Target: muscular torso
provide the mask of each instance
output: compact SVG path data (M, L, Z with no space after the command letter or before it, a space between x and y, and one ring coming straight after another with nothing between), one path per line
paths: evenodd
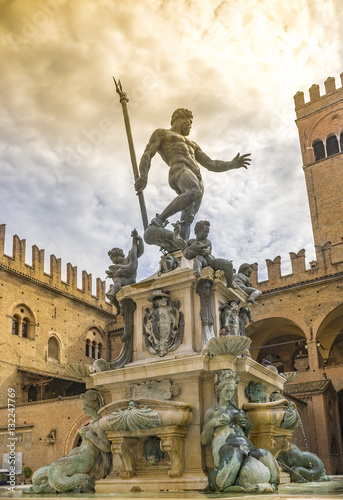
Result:
M195 158L196 144L180 134L177 133L170 130L160 129L161 139L161 144L158 151L163 160L170 166L172 170L184 167L188 168L201 180L200 168Z
M251 285L250 281L248 277L242 273L239 273L234 276L234 282L240 286L243 286L250 287Z

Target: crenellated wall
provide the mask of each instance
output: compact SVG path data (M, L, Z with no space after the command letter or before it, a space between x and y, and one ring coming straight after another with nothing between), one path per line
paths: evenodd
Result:
M294 97L297 120L296 121L299 132L299 137L303 162L305 167L321 160L325 160L329 157L333 158L334 154L330 154L326 150L326 141L329 136L337 136L338 149L336 154L341 152L340 143L340 135L343 129L343 72L341 75L342 87L336 89L335 77L329 77L324 83L326 93L321 96L319 85L314 84L309 90L310 101L305 103L304 92L297 92ZM323 153L318 157L318 150L317 156L313 146L316 141L323 141Z
M342 184L343 168L343 87L336 89L335 78L329 77L325 82L325 94L321 96L319 86L314 84L310 89L310 102L305 103L303 92L298 92L294 97L298 131L309 203L315 246L322 247L331 241L332 263L343 260L342 252L343 222L342 216L343 210ZM343 72L340 76L343 85Z
M82 289L77 286L77 268L68 263L67 268L67 282L61 280L61 260L52 255L50 259L50 275L44 271L44 251L35 245L32 248L32 265L25 264L25 240L21 240L17 235L13 237L13 251L11 256L5 255L5 225L0 225L0 335L2 342L0 357L1 382L0 387L0 403L6 400L8 387L13 387L16 392L16 403L24 403L30 401L49 399L57 395L66 396L79 393L80 387L72 387L76 382L66 371L66 366L71 363L91 364L98 356L110 361L112 354L112 343L108 334L114 329L121 331L123 327L122 317L117 315L114 307L105 301L104 283L97 279L97 296L92 294L92 286L91 275L84 271L82 275Z
M50 273L45 272L44 267L44 259L45 253L44 249L40 249L35 245L32 246L32 265L25 264L26 248L26 239L21 239L16 235L13 236L13 247L12 256L6 255L4 251L5 247L5 242L6 224L0 224L0 267L29 278L63 293L67 294L112 313L116 312L113 306L106 300L105 291L105 282L99 278L96 279L96 289L94 295L92 288L92 275L83 270L81 288L78 287L77 276L77 267L67 262L67 281L61 280L61 272L62 266L60 258L56 258L54 254L50 255Z
M325 94L321 96L320 93L320 89L318 84L313 84L309 90L310 101L305 103L304 92L298 91L294 96L295 108L297 119L301 118L320 109L324 106L327 106L340 100L343 90L343 71L340 75L342 87L336 90L336 82L334 77L328 77L324 83L325 89Z
M333 245L329 242L322 247L316 245L316 251L317 261L310 261L310 268L306 269L306 257L305 250L301 249L298 253L290 252L292 273L286 275L282 275L281 270L281 257L277 256L272 260L266 259L268 279L263 281L259 281L258 272L258 263L253 263L253 272L250 278L252 285L264 292L290 286L323 279L329 276L340 275L343 271L343 242L339 245Z

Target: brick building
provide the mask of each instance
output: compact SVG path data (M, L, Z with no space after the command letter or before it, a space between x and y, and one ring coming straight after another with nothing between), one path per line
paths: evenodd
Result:
M251 324L247 331L252 340L252 355L256 360L268 359L281 371L298 371L298 378L286 386L286 391L306 403L308 410L308 426L306 432L309 449L321 457L329 474L343 473L342 450L343 407L343 198L343 87L336 89L335 79L330 77L325 81L325 94L320 97L319 86L314 84L309 90L311 100L305 104L304 93L299 91L294 97L298 128L317 259L306 266L305 250L290 253L292 274L281 275L281 260L279 256L267 261L268 280L258 281L258 266L254 264L254 272L251 280L263 293L253 311L255 323ZM343 72L340 79L343 86Z
M109 361L117 356L121 347L120 337L124 331L122 317L115 314L115 308L105 300L105 282L97 278L96 283L96 295L92 295L92 277L86 271L82 271L82 288L77 287L77 268L68 263L66 283L61 278L61 260L50 255L50 274L44 272L44 251L32 246L32 265L25 264L25 241L13 236L13 256L5 255L5 225L0 225L0 337L1 341L0 362L0 460L3 467L3 454L7 454L8 418L7 404L9 387L15 389L16 423L16 452L20 454L18 461L34 470L68 453L78 441L78 430L84 425L87 418L83 413L79 396L85 389L85 384L69 375L65 368L67 363L90 363L101 357Z
M296 429L296 439L303 450L307 447L321 457L329 474L342 474L343 376L343 223L342 175L343 171L343 87L336 89L334 79L329 77L325 83L326 95L320 96L318 84L310 88L310 101L306 103L302 91L295 95L295 106L316 251L316 260L306 265L305 250L290 253L292 274L281 275L281 258L267 260L268 280L258 281L258 266L254 264L254 272L251 280L263 293L253 311L255 322L246 330L252 341L251 355L258 361L268 359L281 371L298 371L298 378L286 386L286 393L298 404L305 430ZM4 255L5 225L0 227L0 336L2 347L0 354L0 457L7 452L7 391L10 387L16 390L16 451L22 454L22 462L34 470L70 452L78 441L78 430L87 422L78 396L85 386L65 371L66 363L90 363L99 356L111 361L121 349L122 319L105 300L105 284L97 278L96 295L92 295L92 278L83 270L81 289L77 285L77 268L67 263L67 282L61 280L61 261L52 255L50 259L50 274L44 273L44 251L34 246L32 250L32 265L25 264L25 241L13 236L13 256Z

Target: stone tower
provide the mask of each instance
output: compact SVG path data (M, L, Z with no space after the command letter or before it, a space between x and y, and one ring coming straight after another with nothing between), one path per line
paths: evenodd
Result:
M343 260L343 149L343 72L341 76L342 87L336 89L335 78L329 77L325 82L325 94L321 96L319 86L314 84L309 90L310 101L305 103L304 92L297 92L294 97L300 143L307 188L317 258L322 251L324 246L331 244L331 257L333 263Z

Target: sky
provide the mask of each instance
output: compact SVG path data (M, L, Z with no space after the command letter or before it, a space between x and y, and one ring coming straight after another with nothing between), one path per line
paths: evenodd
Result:
M305 248L307 262L315 258L310 218L295 117L293 96L299 90L305 92L305 102L309 100L308 89L314 83L318 83L323 94L326 77L335 76L337 88L341 86L339 75L343 70L343 1L337 0L146 0L0 0L0 223L6 224L6 254L12 254L12 234L27 240L26 263L31 264L31 245L46 249L45 272L49 272L49 254L62 258L62 277L68 262L93 275L105 279L105 271L111 263L107 254L111 247L121 247L126 254L131 246L131 232L135 227L142 236L143 229L133 178L121 107L112 78L120 79L129 99L129 111L134 143L138 162L153 131L158 128L170 128L170 115L178 106L192 110L194 118L190 137L213 159L231 160L238 153L251 153L252 161L249 168L220 173L209 172L201 166L206 192L196 220L210 220L213 255L232 260L236 270L242 262L259 262L259 280L266 279L265 260L281 255L283 275L290 272L289 253ZM169 186L167 166L157 154L153 160L144 194L149 220L162 210L176 195ZM157 247L145 245L145 252L139 261L138 280L157 272L160 254Z

